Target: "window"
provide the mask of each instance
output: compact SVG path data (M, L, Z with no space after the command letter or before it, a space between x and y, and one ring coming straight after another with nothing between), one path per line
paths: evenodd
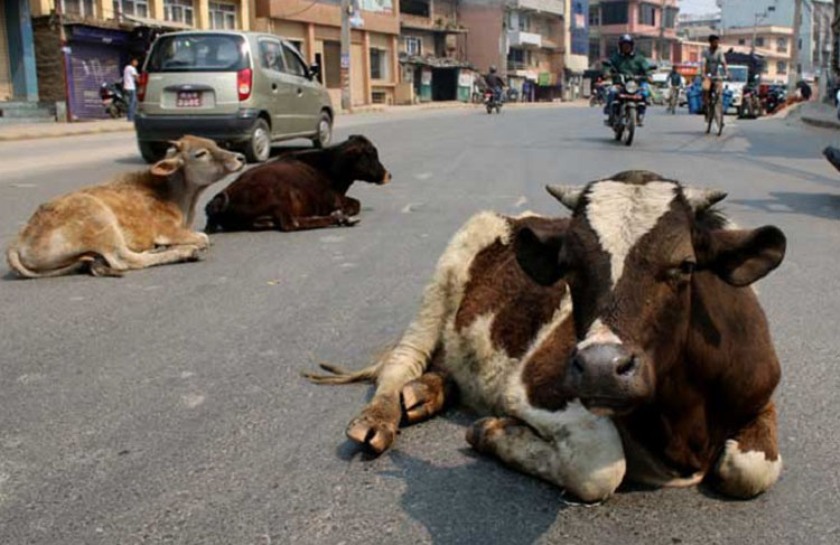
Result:
M787 52L788 47L787 40L784 38L778 38L776 42L777 48L777 52Z
M264 69L279 72L285 71L285 66L281 43L278 41L264 39L259 41L260 61L260 66Z
M513 70L525 69L531 66L534 59L530 50L511 48L508 54L508 69Z
M371 79L381 80L385 80L389 79L388 58L387 50L382 49L370 48L370 73Z
M643 25L652 26L656 26L656 14L657 10L656 6L650 4L646 4L642 3L644 4L640 4L638 14L638 23Z
M62 10L65 15L75 15L85 17L91 17L95 15L94 8L94 0L61 0L61 6Z
M306 78L308 75L308 69L305 64L296 51L293 51L292 47L287 45L283 49L285 57L286 72L293 75Z
M113 0L113 9L115 15L126 15L140 17L148 17L149 13L149 5L148 0Z
M164 19L167 21L182 23L190 26L194 25L194 5L193 0L164 0Z
M755 42L755 47L764 47L765 45L765 41L764 37L758 36L760 37L756 37Z
M600 18L600 6L590 6L589 11L589 27L595 27L600 26L601 23Z
M679 10L680 9L676 8L669 7L665 9L665 27L671 29L676 28L677 23L678 19Z
M787 63L784 61L777 61L776 68L777 74L782 75L788 74L787 73Z
M407 55L412 56L418 56L422 55L422 39L415 37L405 37L404 42L404 48Z
M738 45L740 45L742 46L746 44L746 39L742 38L738 39Z
M237 5L235 4L220 2L209 2L209 15L210 27L213 29L232 30L237 28Z
M430 4L429 0L402 0L400 3L400 12L405 14L423 17L430 17Z
M237 71L249 66L248 56L244 48L243 38L234 35L200 34L193 35L183 35L163 36L159 38L150 54L147 68L148 72Z
M601 5L601 24L603 25L628 24L628 2L624 1L619 2L609 2Z

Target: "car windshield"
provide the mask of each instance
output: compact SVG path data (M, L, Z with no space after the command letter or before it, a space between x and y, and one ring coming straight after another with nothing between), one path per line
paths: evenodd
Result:
M748 72L748 68L739 66L729 66L730 80L734 82L739 82L743 83L747 82Z
M164 36L158 39L146 65L146 72L189 72L198 71L213 72L236 71L249 67L248 55L245 41L242 37L233 35L207 34L180 35Z

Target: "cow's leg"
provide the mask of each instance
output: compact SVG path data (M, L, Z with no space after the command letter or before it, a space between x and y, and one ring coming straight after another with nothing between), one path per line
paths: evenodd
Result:
M135 252L123 245L108 251L96 251L104 259L105 263L97 259L92 259L90 267L91 273L98 276L119 276L123 271L140 269L165 264L199 260L202 248L194 245L177 245L154 251L146 252Z
M345 196L343 204L341 209L345 215L350 217L359 215L361 206L359 200L349 197Z
M613 494L623 480L626 466L621 440L610 419L582 413L586 410L579 406L571 407L556 414L556 423L553 429L541 430L540 434L532 427L513 417L496 418L492 417L479 420L467 431L467 441L479 452L497 457L505 464L521 472L535 476L558 486L585 502L601 501ZM552 413L543 412L545 421L552 418Z
M775 406L771 401L752 422L739 431L735 437L728 440L715 468L713 484L720 492L732 497L746 499L756 496L769 489L779 478L782 467L782 459L778 448Z
M447 406L451 406L457 393L457 388L454 382L446 371L442 370L440 364L443 360L443 349L438 349L432 359L429 372L425 373L418 378L408 383L402 388L400 396L403 414L403 422L407 424L414 424L433 417L443 411Z
M284 217L277 222L279 224L282 231L292 231L323 228L333 226L354 226L359 221L348 217L340 211L337 211L328 216L313 216L289 218Z
M158 234L155 238L155 244L162 246L176 246L181 245L196 246L202 249L208 248L210 244L208 234L201 232L193 231L172 226L160 229Z

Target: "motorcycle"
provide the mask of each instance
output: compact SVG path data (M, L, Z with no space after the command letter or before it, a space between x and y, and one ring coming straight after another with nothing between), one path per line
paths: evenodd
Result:
M785 103L786 98L786 90L783 86L775 85L768 89L764 102L764 109L767 114L773 114L779 106Z
M590 97L590 107L593 107L597 105L603 106L606 102L606 83L600 82L593 85Z
M758 95L758 89L753 86L743 88L742 100L738 112L738 117L741 119L747 118L752 119L760 117L762 114L762 106L761 101Z
M492 114L495 108L496 113L500 114L501 109L503 101L500 95L497 99L496 93L491 89L487 88L484 92L484 99L483 101L486 108L488 114Z
M106 112L111 118L116 119L126 115L128 111L128 104L121 82L117 82L113 83L103 82L100 87L100 97Z
M632 144L637 126L644 115L646 110L646 102L643 83L647 81L647 77L636 77L619 74L615 85L618 91L612 104L608 123L614 132L616 141L623 141L628 147Z

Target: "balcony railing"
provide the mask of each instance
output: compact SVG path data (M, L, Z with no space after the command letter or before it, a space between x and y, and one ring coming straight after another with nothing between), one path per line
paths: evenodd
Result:
M542 47L542 35L535 33L516 30L508 30L508 42L511 47L531 47L538 48Z

